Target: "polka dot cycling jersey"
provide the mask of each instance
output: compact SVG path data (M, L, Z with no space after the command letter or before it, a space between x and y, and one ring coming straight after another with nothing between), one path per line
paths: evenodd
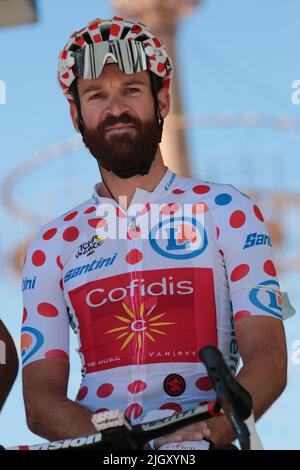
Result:
M253 200L230 185L197 181L177 176L168 170L153 192L137 189L127 213L113 200L99 196L97 184L92 198L42 228L28 249L23 280L24 314L22 333L22 358L24 366L36 360L69 359L69 327L77 334L82 365L82 382L76 400L91 411L121 408L134 423L138 423L152 410L186 410L215 397L204 366L198 359L197 351L206 344L213 344L221 350L230 368L235 372L240 361L233 325L246 317L264 315L281 320L281 302L273 259L271 241L261 211Z

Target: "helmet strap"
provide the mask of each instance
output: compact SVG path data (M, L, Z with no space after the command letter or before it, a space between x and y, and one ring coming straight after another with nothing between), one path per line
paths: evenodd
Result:
M158 99L158 92L159 92L157 79L155 75L150 70L150 78L152 94L153 95L154 101L155 112L157 116L159 125L160 127L160 136L159 143L161 142L162 138L163 129L164 123L164 119L161 115Z
M79 95L78 91L77 82L75 79L71 85L70 89L73 96L75 105L77 110L78 120L78 128L83 138L84 136L84 123L81 111L81 107Z

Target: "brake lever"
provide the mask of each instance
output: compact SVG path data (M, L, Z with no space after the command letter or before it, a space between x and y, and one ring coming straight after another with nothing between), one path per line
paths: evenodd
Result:
M224 360L222 355L218 349L210 345L203 348L199 351L199 356L206 367L210 379L216 392L217 397L217 401L230 422L234 430L243 450L250 450L250 432L245 422L251 415L253 407L253 401L249 392L235 379Z

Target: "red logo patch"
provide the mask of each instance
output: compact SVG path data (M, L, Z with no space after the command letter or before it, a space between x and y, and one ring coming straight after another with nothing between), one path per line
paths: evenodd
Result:
M188 362L199 362L197 351L207 344L217 345L216 313L214 292L213 273L210 268L185 268L138 271L92 281L69 292L69 298L79 323L80 351L84 356L86 371L90 372L123 366L138 364Z
M164 389L167 394L173 397L177 397L183 394L186 388L186 384L184 378L181 376L177 374L170 374L165 378L164 383Z

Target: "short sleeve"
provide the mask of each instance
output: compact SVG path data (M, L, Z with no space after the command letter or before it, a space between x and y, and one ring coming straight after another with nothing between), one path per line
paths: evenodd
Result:
M67 306L63 294L62 273L59 252L60 244L56 228L43 229L28 248L24 268L22 285L23 297L23 317L21 337L21 353L23 366L37 360L52 358L60 358L68 360L69 354L69 323Z
M234 321L247 316L266 315L275 318L282 319L282 300L273 255L272 242L263 214L254 200L233 187L229 186L225 191L226 195L219 199L219 201L227 202L218 206L215 219L219 249L224 259L227 274Z

